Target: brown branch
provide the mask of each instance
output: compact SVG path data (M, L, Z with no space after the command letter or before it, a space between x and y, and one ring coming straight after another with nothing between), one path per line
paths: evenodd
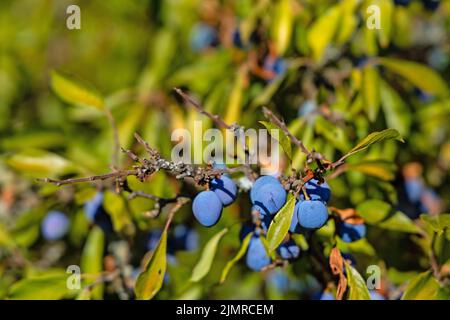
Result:
M208 117L215 122L218 127L221 128L232 129L232 126L229 125L222 120L219 115L214 115L205 110L202 106L187 94L182 91L182 90L178 88L174 88L174 89L184 100L186 102L194 107L199 113L204 115Z
M301 141L294 136L288 129L284 121L280 120L272 111L265 107L263 107L263 111L264 115L281 129L290 139L296 146L300 148L302 152L308 156L312 155L311 154L305 146L302 141Z
M47 178L41 179L37 179L38 182L51 183L57 186L61 186L62 185L78 183L89 182L100 180L106 180L111 178L115 178L124 177L132 175L136 175L137 171L135 170L126 170L122 171L117 171L101 175L96 175L88 177L80 178L75 178L63 180L58 180Z

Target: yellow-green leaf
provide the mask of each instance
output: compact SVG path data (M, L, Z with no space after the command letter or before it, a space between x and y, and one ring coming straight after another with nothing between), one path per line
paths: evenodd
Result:
M411 113L406 105L397 92L390 86L384 81L380 81L380 93L381 103L384 113L384 117L389 128L397 129L402 136L408 136L411 123Z
M395 139L404 142L404 141L401 137L398 131L394 129L385 129L385 130L377 132L373 132L363 139L354 147L346 154L339 160L343 160L348 157L367 148L371 145L388 139Z
M133 225L128 211L126 205L125 200L122 196L111 191L104 191L104 207L106 211L111 217L114 229L116 232L120 232L124 231L131 232L133 231Z
M293 11L289 0L280 0L275 4L274 13L274 21L272 27L272 37L276 47L278 55L283 55L286 50L289 46L293 27L292 28L293 18Z
M135 287L135 292L137 300L148 300L153 298L158 292L162 287L167 266L166 263L167 234L165 230L162 234L158 244L147 264L144 271L140 273L137 279Z
M377 61L382 65L391 71L405 78L413 84L428 93L440 97L448 97L448 88L446 83L442 77L437 72L425 65L418 63L401 59L393 58L378 58Z
M344 1L341 1L341 21L337 35L337 39L336 40L337 44L342 45L349 40L352 35L353 35L358 23L358 19L355 10L358 4L358 0L348 0Z
M423 221L427 224L432 228L434 232L441 233L445 230L445 229L450 230L450 214L440 214L436 216L431 216L427 214L422 214L420 217L422 221Z
M437 281L433 276L431 271L427 271L418 275L418 276L411 280L406 289L402 298L402 300L432 300L436 299L439 287L439 283Z
M190 281L194 282L198 282L204 277L205 277L211 268L217 249L219 242L224 235L228 232L227 227L213 236L208 242L205 246L202 252L200 259L197 263L192 272L191 276Z
M364 280L357 270L352 267L346 260L345 265L348 282L349 287L347 297L348 300L371 300L370 295L368 289Z
M278 141L288 157L289 157L290 160L292 157L292 149L291 142L288 136L278 127L274 124L270 122L264 121L258 121L265 126L269 133L274 139ZM272 134L272 130L276 130L278 134L278 137L274 137Z
M322 57L325 50L332 40L336 32L341 12L341 9L339 5L335 5L327 10L323 15L318 18L310 28L307 35L307 41L310 48L312 49L313 57L318 62Z
M67 280L67 274L55 274L51 275L30 278L26 278L15 283L14 283L9 292L8 298L18 300L59 300L69 293L66 282Z
M90 232L87 238L86 243L83 249L80 266L83 274L86 274L99 276L103 269L104 236L103 232L98 226L94 226ZM92 295L91 295L93 299L102 299L103 295L103 286L104 285L100 284L95 286L92 290ZM85 281L85 285L91 284L96 279L90 279Z
M78 105L84 105L94 107L98 109L104 109L104 104L103 97L93 88L70 76L56 71L52 71L51 76L51 84L52 88L59 97L68 103Z
M385 220L376 225L379 227L390 230L409 233L420 233L421 231L419 227L408 217L404 213L397 211L391 216Z
M38 149L27 149L11 156L6 159L6 163L12 168L25 174L40 178L50 176L57 176L75 171L75 166L68 160L54 153Z
M393 163L381 160L367 160L358 163L354 163L348 164L346 170L351 171L356 171L384 180L389 181L395 178L394 170L395 172L395 166Z
M233 258L229 261L228 261L223 270L221 275L220 282L221 284L224 283L231 269L237 261L238 261L243 257L247 250L250 240L253 235L253 232L250 232L244 239L239 250Z
M291 222L294 211L296 198L293 195L289 194L288 199L286 203L275 216L271 223L267 234L268 248L269 252L272 252L277 249L277 248L283 240L288 232Z
M379 75L377 69L373 66L366 66L362 72L362 80L363 100L365 104L366 112L370 121L373 122L376 120L379 110L380 104L379 81Z

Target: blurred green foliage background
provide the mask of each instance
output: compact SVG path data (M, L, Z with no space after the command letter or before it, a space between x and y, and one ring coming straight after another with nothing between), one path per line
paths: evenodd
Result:
M413 1L407 6L396 5L392 0L301 1L293 0L241 0L65 1L2 0L0 8L0 298L133 298L133 271L139 267L146 252L146 233L164 227L165 218L151 219L147 213L154 204L152 200L137 198L127 202L125 194L115 195L113 183L100 183L105 193L105 210L112 216L115 233L104 236L86 220L83 204L95 194L97 186L89 183L58 187L37 182L35 178L85 176L109 172L113 162L114 138L110 123L102 109L65 102L51 88L51 71L58 70L74 76L96 89L115 119L121 147L141 152L132 135L138 131L146 141L168 159L172 148L171 132L178 127L192 130L193 120L201 119L205 129L213 126L210 120L184 105L173 91L174 86L183 88L204 105L207 111L220 115L228 124L237 123L246 127L261 128L262 106L267 106L285 119L291 131L310 148L321 152L327 159L336 160L370 132L393 128L399 131L406 142L385 141L351 158L342 170L328 181L333 191L333 207L358 209L370 225L367 239L352 245L337 242L342 251L354 255L361 275L369 263L383 266L384 296L394 299L400 295L411 278L429 268L431 250L435 250L445 279L449 274L449 234L444 232L441 247L430 249L430 229L417 220L419 213L428 212L432 217L448 211L450 144L449 136L450 102L448 87L450 76L450 1L441 1L437 10L429 10L422 1ZM236 264L224 285L217 285L222 269L239 248L239 224L250 218L250 202L244 192L235 205L226 208L218 225L210 229L201 228L193 219L189 204L175 215L175 224L186 224L196 229L200 236L200 248L191 252L176 252L176 263L168 266L168 278L156 298L208 298L212 299L309 298L325 288L312 269L307 243L303 247L306 256L282 269L264 273L250 272L243 263ZM104 291L68 291L65 286L67 265L81 263L83 273L90 274L120 269L127 281L112 280L105 285ZM205 279L196 283L187 281L207 241L222 228L231 227L220 243L213 266ZM189 188L160 171L144 184L130 177L129 186L162 197L170 197ZM41 234L40 223L49 210L61 210L70 218L70 232L63 241L45 241ZM432 194L420 209L404 204L403 181L412 176L423 182ZM68 30L66 7L76 3L81 9L81 30ZM381 9L381 30L366 28L367 8L374 3ZM317 234L324 256L330 254L333 223ZM386 207L386 215L400 209L404 214L385 224L373 217ZM280 272L289 279L289 287L280 289L272 280ZM294 150L293 167L303 169L304 155ZM125 154L120 154L120 168L130 168L132 164Z

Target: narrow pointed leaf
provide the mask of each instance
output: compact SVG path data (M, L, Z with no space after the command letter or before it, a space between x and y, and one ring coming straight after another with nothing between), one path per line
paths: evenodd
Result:
M371 300L370 295L368 289L364 280L357 270L352 267L346 260L345 265L349 288L347 296L347 300Z
M251 237L253 236L253 232L250 232L244 239L239 250L233 258L229 261L228 261L223 270L221 275L220 282L221 284L224 283L230 271L237 261L239 261L245 254L247 250Z
M167 236L167 231L164 231L162 234L158 244L154 251L143 272L139 274L136 282L135 289L136 298L140 300L148 300L153 298L158 292L161 288L163 284L164 277L166 270L166 258Z
M294 211L295 205L295 197L290 194L286 203L280 210L276 215L271 223L267 234L267 238L269 247L269 252L273 252L281 243L285 237L288 232L291 222Z
M218 245L222 237L229 231L225 228L212 237L205 246L202 252L200 259L194 268L191 276L190 281L197 282L204 278L210 270L217 250Z

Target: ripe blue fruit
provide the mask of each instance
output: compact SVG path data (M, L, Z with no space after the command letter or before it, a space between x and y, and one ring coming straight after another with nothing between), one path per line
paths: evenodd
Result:
M65 236L69 228L69 220L65 214L61 212L57 211L50 211L43 220L41 224L41 229L43 237L47 240L59 240Z
M285 61L281 58L276 58L269 56L265 59L264 64L264 69L268 71L272 72L276 75L272 78L267 80L269 81L269 82L276 77L282 75L286 70L286 65Z
M312 179L307 182L306 181L305 187L308 194L312 200L319 200L324 202L328 202L331 196L331 190L329 186L326 182L321 183L316 179Z
M219 198L223 205L226 206L234 202L237 196L237 187L233 180L226 176L221 176L220 180L216 178L210 182L210 186L211 190L215 192L215 193Z
M422 2L424 6L427 10L434 11L439 7L441 0L422 0Z
M335 300L335 299L334 295L330 292L325 291L320 295L319 300Z
M199 23L194 26L191 32L190 39L190 46L193 51L199 52L209 47L213 46L217 43L218 39L216 30L212 27L207 24L203 23Z
M253 201L254 206L258 208L262 214L273 214L279 211L283 206L285 204L287 195L285 190L281 184L277 180L277 183L267 183L258 188L257 192L254 194Z
M417 203L420 201L422 193L423 193L424 189L423 183L418 179L407 179L409 180L405 180L404 185L406 193L408 198L411 203Z
M288 291L290 286L290 280L288 276L284 270L278 269L274 269L268 274L268 278L267 279L269 284L277 290L283 293Z
M293 260L298 258L300 254L300 249L293 240L289 240L289 241L280 245L277 250L281 258L285 260Z
M252 202L254 202L254 198L259 189L260 188L266 184L274 184L281 183L275 177L271 176L261 176L255 181L250 192L250 198Z
M84 204L84 208L86 217L88 221L92 222L94 221L96 216L99 212L101 209L103 201L103 193L101 192L97 192L94 197L89 201Z
M201 224L206 227L210 227L216 224L219 220L221 216L223 206L221 201L215 192L209 190L200 192L195 198L193 202L192 208L194 215L199 222Z
M338 224L338 233L341 238L344 242L352 242L360 239L365 236L366 232L366 228L364 224L363 223L359 224L352 224L344 222L342 222Z
M394 3L397 5L401 6L405 6L409 5L410 1L411 0L394 0Z
M298 222L298 212L300 204L303 201L301 200L300 200L296 203L293 214L289 231L292 233L300 233L300 226Z
M326 206L320 201L308 200L300 202L297 214L297 218L301 226L305 228L312 229L316 229L322 227L326 222L328 218L328 212Z
M386 300L386 298L378 292L375 290L370 290L369 293L372 301L373 300Z
M252 223L244 223L241 228L239 233L239 237L240 241L243 241L246 236L250 233L255 231L255 225Z
M260 237L254 234L250 240L246 255L246 263L249 268L255 271L259 271L266 266L270 264L271 261L262 242Z

